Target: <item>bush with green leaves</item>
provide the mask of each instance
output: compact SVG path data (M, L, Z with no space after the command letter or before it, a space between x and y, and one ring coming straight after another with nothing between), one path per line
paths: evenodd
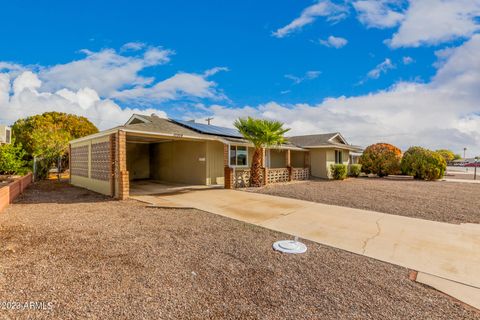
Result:
M349 167L349 171L348 175L351 177L358 177L360 175L361 171L361 165L359 164L351 164Z
M420 147L416 146L408 149L404 154L401 163L401 169L403 173L412 176L416 179L431 180L441 179L444 175L446 168L446 162L443 156L439 153Z
M435 151L442 156L445 160L447 163L452 161L456 159L456 156L453 151L446 149L440 149Z
M26 153L23 149L21 144L9 143L11 144L0 145L0 174L24 174L26 171L25 167L27 163L24 159L26 155Z
M17 143L21 143L26 151L28 160L37 157L36 178L41 179L48 176L48 172L57 162L59 158L62 159L63 164L62 168L67 168L68 150L69 141L75 139L98 132L98 130L87 118L69 114L57 112L47 112L40 115L36 115L22 119L17 120L12 127L13 134L16 138Z
M347 176L347 165L341 164L332 164L330 168L331 170L331 174L333 179L338 180L344 180Z
M394 174L398 174L400 170L401 153L400 149L390 144L386 143L379 143L368 146L365 150L359 160L361 167L363 172L367 174L375 174L381 177Z

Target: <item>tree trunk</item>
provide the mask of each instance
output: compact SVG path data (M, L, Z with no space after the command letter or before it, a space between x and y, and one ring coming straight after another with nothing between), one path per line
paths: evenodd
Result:
M254 154L253 155L251 167L250 184L251 187L259 187L263 185L262 172L262 149L260 148L255 148Z

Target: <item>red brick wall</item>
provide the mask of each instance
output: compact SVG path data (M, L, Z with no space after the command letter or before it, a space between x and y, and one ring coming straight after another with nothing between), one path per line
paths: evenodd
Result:
M32 181L32 174L30 173L25 176L16 180L4 187L0 188L0 212L10 204L12 203L14 199L24 191Z
M129 174L127 170L126 159L127 155L126 146L126 133L123 131L118 131L117 136L117 142L116 147L117 145L118 168L117 172L118 172L119 185L118 196L119 199L124 200L128 198L129 194Z

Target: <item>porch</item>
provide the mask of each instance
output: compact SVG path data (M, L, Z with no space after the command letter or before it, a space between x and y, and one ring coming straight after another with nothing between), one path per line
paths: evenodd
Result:
M280 149L264 149L262 155L262 179L264 185L293 181L306 180L310 179L310 159L309 152L304 150ZM249 166L245 165L238 166L232 164L232 159L236 156L232 156L232 150L229 150L229 165L225 167L225 188L229 189L249 187L250 174L251 170ZM249 157L251 162L251 157Z

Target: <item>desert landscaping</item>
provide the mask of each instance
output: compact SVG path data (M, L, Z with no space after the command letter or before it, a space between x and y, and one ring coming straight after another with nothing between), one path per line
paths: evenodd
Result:
M51 310L1 311L8 317L34 317L38 319L121 318L168 319L214 318L256 319L309 318L336 319L340 318L401 319L412 318L461 319L478 319L480 315L471 308L448 297L444 294L408 279L409 270L326 246L307 241L310 250L305 255L286 255L271 250L272 241L288 237L283 234L197 210L147 208L145 204L131 200L120 202L61 182L43 181L33 185L0 215L1 270L0 295L7 301L40 301L52 303Z
M317 202L328 204L355 208L417 218L450 223L480 223L479 209L480 205L480 198L472 195L480 193L480 184L459 183L440 181L427 181L390 177L384 178L372 177L368 178L364 177L340 181L322 180L320 179L294 183L270 185L260 188L246 189L251 192L256 192Z

